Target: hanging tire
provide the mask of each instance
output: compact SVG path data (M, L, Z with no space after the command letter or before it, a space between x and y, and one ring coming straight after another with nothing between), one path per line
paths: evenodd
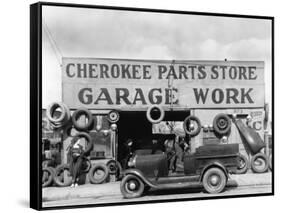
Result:
M119 111L113 110L111 111L110 111L107 117L108 121L112 123L115 123L119 121L120 116L118 112Z
M72 179L70 175L70 168L68 164L61 164L63 165L59 165L56 169L56 172L54 177L54 181L56 185L61 187L65 187L70 185L72 181ZM68 173L64 174L66 170L66 172Z
M54 170L50 167L45 167L44 169L43 167L42 182L42 187L45 187L50 186L54 178Z
M213 121L213 127L215 132L220 135L224 135L228 133L230 131L231 127L231 119L225 114L221 113L216 116L215 117Z
M124 198L135 198L139 197L143 194L144 190L144 184L140 178L134 175L126 175L122 180L120 185L120 189L122 194Z
M159 123L164 119L165 113L165 112L162 107L161 107L157 105L153 105L149 107L146 112L146 116L149 121L153 124ZM158 118L153 118L151 113L156 110L157 110L158 110L160 114Z
M85 150L85 154L87 157L88 153L89 153L93 150L94 146L93 141L91 137L88 133L82 132L77 133L74 137L74 141L71 143L75 143L78 139L83 138L87 141Z
M55 130L60 128L66 125L69 121L71 117L69 108L63 103L55 102L51 104L50 104L47 109L46 114L47 118L50 122L50 127ZM61 111L61 113L58 118L54 117L54 116L57 109L60 109Z
M72 122L76 130L77 129L79 131L86 131L90 129L92 127L93 123L93 118L91 113L88 109L84 108L80 108L78 109L73 113L72 118ZM81 115L85 115L88 121L84 124L80 124L78 123L78 119L79 119Z
M225 173L220 168L212 167L214 168L210 168L204 173L202 181L204 189L209 193L213 194L222 192L224 189L226 185L227 179Z
M88 174L89 179L92 184L100 184L106 181L109 175L109 171L106 165L104 164L96 164L94 165L93 165Z
M238 166L236 172L236 174L245 174L247 172L249 164L248 158L245 155L239 154L238 159Z
M191 115L187 117L186 117L183 123L183 127L186 133L187 134L191 136L195 136L199 134L201 130L201 123L198 117ZM192 125L194 124L190 122L195 122L195 123L197 127L196 127L193 129L191 129L191 123Z
M267 157L266 155L262 153L257 153L259 154L254 155L251 160L251 169L256 173L263 173L267 171L269 166L269 162Z

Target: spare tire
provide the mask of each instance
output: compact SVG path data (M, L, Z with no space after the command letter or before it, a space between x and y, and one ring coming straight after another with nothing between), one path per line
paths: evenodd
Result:
M107 168L108 166L109 174L115 174L118 179L121 178L122 172L122 168L120 163L119 162L112 159L113 160L109 160L106 164Z
M90 129L92 127L93 123L93 118L91 113L88 109L84 108L80 108L78 109L73 113L72 118L72 122L75 128L76 129L80 131L86 131ZM80 124L78 123L78 119L79 119L81 115L85 115L88 120L85 124Z
M119 121L120 116L118 112L119 111L113 110L111 111L110 111L107 117L108 121L112 123L115 123Z
M109 176L109 171L106 165L101 163L93 165L88 174L89 179L92 184L100 184L106 181Z
M153 124L159 123L164 119L165 113L165 112L162 107L161 107L157 105L153 105L151 106L147 109L146 116L149 121ZM160 114L158 118L156 119L155 117L154 119L151 113L154 111L155 111L158 110Z
M199 134L201 130L201 123L198 117L191 115L187 117L186 117L183 123L183 127L186 133L187 134L191 136L195 136ZM197 127L198 128L192 129L190 129L191 125L191 123L192 121L196 123Z
M257 153L259 154L254 155L251 160L251 166L252 170L256 173L263 173L267 171L269 166L269 164L268 159L266 155L262 153Z
M221 113L216 116L215 117L213 121L213 127L215 132L220 135L224 135L228 133L230 131L231 127L231 120L226 114L222 113Z
M54 178L54 170L50 167L46 167L41 171L43 171L42 176L42 187L46 187L50 185L51 185L52 182Z
M238 166L236 172L236 174L242 174L246 173L249 165L249 161L247 157L245 155L239 154L238 157Z
M54 181L56 185L62 187L69 186L71 184L72 180L71 176L69 170L70 172L70 168L68 164L64 164L57 166L54 178ZM69 172L66 174L64 174L64 170L65 171Z

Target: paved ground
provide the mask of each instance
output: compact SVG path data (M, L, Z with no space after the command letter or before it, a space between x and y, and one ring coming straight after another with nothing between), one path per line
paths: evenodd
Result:
M127 202L134 201L161 200L172 199L187 198L206 197L219 196L217 195L203 193L199 185L197 189L166 190L156 191L151 190L146 196L135 199L124 199L120 192L120 182L113 182L109 183L96 185L87 184L74 188L66 187L62 188L56 187L43 188L43 207L61 206L68 205L98 204L104 203ZM271 173L257 174L253 174L238 175L232 175L228 186L224 192L218 195L222 196L248 194L271 193Z

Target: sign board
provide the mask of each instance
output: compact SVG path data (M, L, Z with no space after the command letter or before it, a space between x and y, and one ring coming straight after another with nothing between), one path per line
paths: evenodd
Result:
M264 106L264 62L234 61L173 61L106 59L84 58L63 58L62 77L62 93L63 101L71 108L85 107L91 109L113 109L136 110L146 110L148 106L156 104L164 107L179 110L197 108L256 108Z

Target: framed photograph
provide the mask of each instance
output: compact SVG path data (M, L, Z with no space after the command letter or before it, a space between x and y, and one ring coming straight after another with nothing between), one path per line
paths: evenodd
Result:
M274 131L274 107L273 93L274 59L274 17L254 15L212 13L155 9L133 8L40 2L30 6L30 120L30 207L37 209L49 209L115 205L124 205L148 203L274 195Z

